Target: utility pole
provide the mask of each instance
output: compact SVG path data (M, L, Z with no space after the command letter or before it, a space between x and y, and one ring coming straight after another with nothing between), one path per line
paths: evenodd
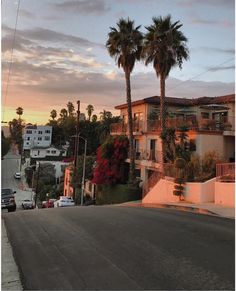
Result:
M77 114L76 131L75 145L74 154L74 163L75 179L75 184L79 183L78 182L78 175L77 162L78 158L79 142L79 125L80 109L80 102L78 99L77 104ZM74 185L73 192L73 199L75 200L76 189L76 185Z
M37 179L35 193L35 207L36 209L37 201L38 191L39 181L40 167L40 162L39 164L37 174Z

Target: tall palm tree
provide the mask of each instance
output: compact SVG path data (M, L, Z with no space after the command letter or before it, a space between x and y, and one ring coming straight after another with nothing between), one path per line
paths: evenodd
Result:
M94 110L94 109L93 105L89 104L86 109L88 116L90 122L91 119L92 113Z
M67 110L70 117L73 117L74 115L75 108L72 102L68 102L67 105Z
M23 108L22 107L18 107L16 110L16 113L19 117L19 121L21 119L21 115L23 115Z
M160 17L152 17L153 22L151 26L146 27L147 31L144 37L144 41L142 55L146 65L153 62L153 66L156 73L157 77L160 77L160 111L161 127L161 131L164 131L166 126L165 121L166 121L165 98L165 81L173 67L178 66L181 70L183 61L189 59L189 53L188 49L186 45L187 39L181 31L179 30L182 26L179 21L172 23L170 14L165 17L164 18ZM163 160L164 158L164 146L163 148Z
M130 150L130 181L134 183L135 177L135 157L134 148L133 127L132 118L131 95L130 76L135 64L136 60L140 60L141 53L142 49L142 45L143 35L139 30L140 26L134 27L134 21L131 21L129 18L126 20L122 18L117 22L117 28L111 27L109 32L107 41L106 46L111 57L115 58L117 62L118 66L123 68L125 74L126 86L126 95L128 110L129 137Z
M54 108L50 113L50 116L54 121L57 116L57 112Z

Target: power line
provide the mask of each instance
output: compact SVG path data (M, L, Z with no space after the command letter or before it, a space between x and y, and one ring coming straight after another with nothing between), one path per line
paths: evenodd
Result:
M184 81L183 81L179 84L174 87L173 87L167 90L170 91L186 83L187 82L192 80L208 72L213 70L213 69L225 64L235 59L233 58L231 58L221 63L216 66L212 67L207 70L200 73Z
M7 99L9 85L11 72L12 72L13 62L13 54L15 42L16 32L18 20L20 4L20 0L18 0L18 4L17 9L16 18L14 30L12 46L11 51L10 61L8 73L6 88L6 92L5 93L3 107L6 103L6 97ZM3 116L4 116L5 110L4 108L3 112ZM4 120L4 117L3 118Z

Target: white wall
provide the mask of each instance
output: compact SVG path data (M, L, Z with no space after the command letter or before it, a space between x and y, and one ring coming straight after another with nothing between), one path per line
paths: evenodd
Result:
M224 138L222 134L198 134L196 138L196 153L202 156L207 152L215 150L216 151L221 155L224 155Z
M154 204L172 202L178 202L180 197L173 195L174 186L174 182L163 179L160 179L156 185L152 188L142 200L142 203L149 204Z
M214 202L215 196L215 178L212 179L207 181L203 183L193 182L191 183L189 182L185 184L185 191L184 196L186 201L194 203L201 203L210 202Z
M219 204L230 207L235 207L235 183L228 183L220 182L216 182L215 185L215 204Z

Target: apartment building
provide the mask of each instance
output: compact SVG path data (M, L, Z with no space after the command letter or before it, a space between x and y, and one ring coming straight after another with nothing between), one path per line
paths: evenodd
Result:
M50 126L40 126L28 124L24 129L23 140L23 149L25 150L29 150L32 148L37 147L46 148L50 146L51 145L52 133L52 127Z
M235 94L230 95L214 97L203 97L191 99L184 98L166 97L166 104L167 116L166 123L167 127L175 127L178 136L178 128L181 126L187 126L188 130L189 147L194 152L202 156L210 150L214 150L218 152L225 161L234 162L235 156ZM137 175L145 182L152 174L160 168L162 160L162 144L160 136L161 131L160 122L160 99L159 95L132 102L133 126L133 132L135 140L136 162ZM128 134L128 126L127 103L114 107L120 110L121 121L111 125L111 135Z

